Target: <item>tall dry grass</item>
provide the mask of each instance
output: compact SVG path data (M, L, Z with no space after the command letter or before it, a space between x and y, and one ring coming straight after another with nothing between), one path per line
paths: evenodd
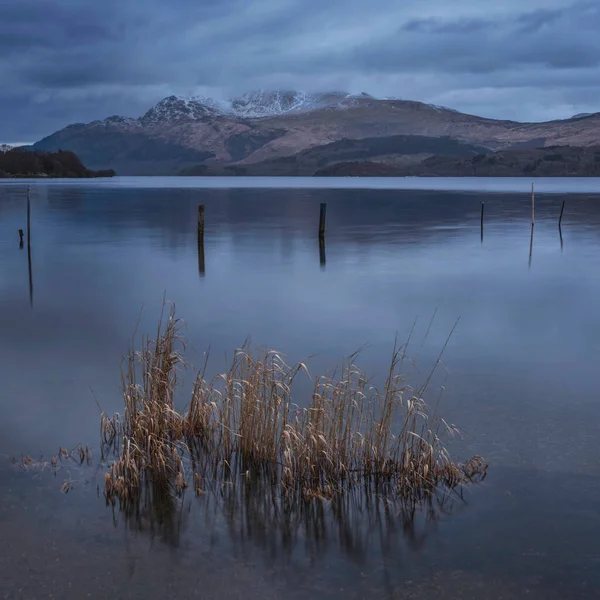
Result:
M430 496L439 487L451 489L485 474L487 463L477 456L462 464L451 459L445 447L443 437L456 434L455 428L430 411L420 392L407 387L400 373L405 353L395 346L384 389L376 390L351 358L344 363L338 376L317 376L308 406L301 407L292 401L292 389L295 378L308 371L304 364L288 365L276 351L252 351L246 346L236 351L228 371L210 380L205 377L206 366L196 379L189 405L179 412L174 401L185 348L180 332L180 323L173 307L165 323L162 315L155 340L143 339L141 352L130 351L122 376L124 412L110 416L101 414L102 441L118 453L104 481L107 500L127 505L139 500L143 492L158 495L182 493L190 484L198 495L216 482L260 479L279 491L287 502L313 498L331 498L359 486L367 493L376 492L415 502Z

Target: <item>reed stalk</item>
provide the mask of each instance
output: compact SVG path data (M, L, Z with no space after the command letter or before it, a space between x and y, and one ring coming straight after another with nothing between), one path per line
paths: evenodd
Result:
M478 455L463 464L450 459L443 440L457 430L430 411L420 392L409 389L400 373L404 351L395 347L383 391L377 390L355 364L355 355L344 362L338 376L317 376L312 394L305 407L292 402L293 381L302 373L309 375L305 363L289 366L275 350L251 351L247 344L235 352L228 371L208 381L204 370L197 376L189 404L179 412L174 401L179 372L184 365L185 344L180 336L180 323L173 307L164 325L162 316L155 340L143 339L142 350L130 352L122 371L123 414L101 415L102 444L112 447L118 455L105 476L106 500L127 505L138 501L142 493L150 489L153 494L182 494L190 481L196 494L204 494L204 487L220 482L236 483L239 479L268 481L287 503L317 498L330 499L359 486L365 491L413 501L425 499L441 486L450 490L484 475L488 464Z

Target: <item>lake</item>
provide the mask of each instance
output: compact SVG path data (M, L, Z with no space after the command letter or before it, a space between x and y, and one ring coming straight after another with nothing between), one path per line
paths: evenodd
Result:
M236 598L600 598L600 453L598 446L600 415L600 179L536 179L535 228L531 238L531 181L522 179L343 180L287 179L114 178L106 181L0 181L0 528L0 598L164 598L171 597ZM253 345L279 349L291 362L306 360L312 376L332 370L359 347L358 363L377 383L385 377L395 339L410 339L408 381L423 382L448 341L429 391L442 416L462 429L462 438L448 442L453 455L461 461L477 453L489 461L488 477L435 508L408 515L380 500L375 506L352 505L340 513L326 503L292 519L274 512L258 493L242 504L216 492L196 498L189 493L174 513L158 521L145 513L132 517L106 507L102 492L104 467L99 466L99 406L108 413L121 410L120 365L134 331L153 334L164 298L176 303L177 314L185 320L189 362L199 368L210 347L209 373L221 373L233 351L251 337ZM94 466L84 467L65 462L55 477L49 469L20 467L22 456L47 461L61 445L70 449L80 443L94 449ZM31 270L26 246L19 248L18 228L26 229L26 186L31 185ZM320 203L327 202L326 246L320 249L317 231ZM198 256L197 205L205 205L204 257ZM184 388L193 384L193 369L184 374ZM299 393L310 390L309 379L299 382ZM483 233L480 228L481 202L485 202ZM561 231L557 226L563 200L565 205ZM73 487L61 494L65 480Z

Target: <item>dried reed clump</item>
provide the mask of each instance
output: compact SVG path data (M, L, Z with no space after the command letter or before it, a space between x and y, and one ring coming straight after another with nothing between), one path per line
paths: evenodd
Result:
M120 442L121 447L118 460L112 463L109 473L105 473L105 491L108 499L116 497L127 502L136 499L144 482L151 482L154 489L165 490L173 485L179 492L187 485L184 475L183 457L185 453L183 442L183 431L184 418L174 409L174 394L177 384L177 368L183 364L180 339L178 334L179 324L172 311L163 332L162 327L162 315L155 342L145 338L142 351L129 353L127 370L122 373L122 387L124 402L124 415L115 414L111 417L101 413L101 432L104 445L113 446ZM135 363L141 364L141 382L138 382L138 370Z
M84 447L80 443L71 450L60 446L56 455L52 455L49 462L41 458L37 461L30 456L23 456L19 462L22 469L29 471L36 471L41 473L47 469L51 471L55 476L63 469L67 472L69 478L65 480L61 487L62 493L67 493L78 483L87 483L86 479L78 480L72 479L68 465L73 464L77 466L82 466L85 462L88 467L92 465L93 461L93 457L92 452L89 446ZM13 457L13 463L18 462Z
M51 457L49 462L40 458L38 461L27 455L21 458L20 465L24 470L30 470L43 471L47 469L51 469L56 472L62 467L62 463L69 461L82 466L84 462L89 466L92 464L93 460L92 452L89 446L84 447L79 443L77 446L70 450L63 447L59 448L56 454ZM13 463L17 460L13 458Z
M237 476L253 474L265 478L280 489L284 499L330 498L360 484L363 490L391 495L415 502L431 495L440 485L450 489L484 475L488 464L478 456L462 464L451 460L441 439L457 430L429 410L420 393L406 387L400 374L404 353L395 347L385 386L381 392L373 387L351 359L344 364L338 377L317 377L308 407L300 407L292 402L292 384L301 371L308 373L305 365L288 366L276 351L251 352L246 346L236 351L228 371L208 382L203 372L197 376L189 406L181 413L173 405L178 371L183 364L183 343L179 335L179 323L172 308L164 328L160 324L155 341L145 339L142 352L131 352L122 378L124 413L101 417L101 433L104 444L113 447L119 456L106 474L105 495L113 503L117 499L126 504L139 498L141 490L150 488L153 493L182 493L188 486L187 477L192 476L195 494L203 493L201 482L224 480L235 482Z

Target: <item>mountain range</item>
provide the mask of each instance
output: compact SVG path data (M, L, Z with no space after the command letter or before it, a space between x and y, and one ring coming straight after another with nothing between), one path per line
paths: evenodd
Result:
M335 92L315 94L292 91L254 91L229 100L201 97L186 98L175 96L164 98L139 118L112 116L103 120L73 124L35 143L31 148L44 151L69 150L75 152L87 167L93 169L114 169L120 174L219 174L228 173L251 174L312 174L316 171L341 162L367 160L393 165L414 164L433 156L473 156L487 152L561 145L591 146L600 142L600 113L541 123L524 123L478 117L440 106L393 98L376 98L370 95Z

